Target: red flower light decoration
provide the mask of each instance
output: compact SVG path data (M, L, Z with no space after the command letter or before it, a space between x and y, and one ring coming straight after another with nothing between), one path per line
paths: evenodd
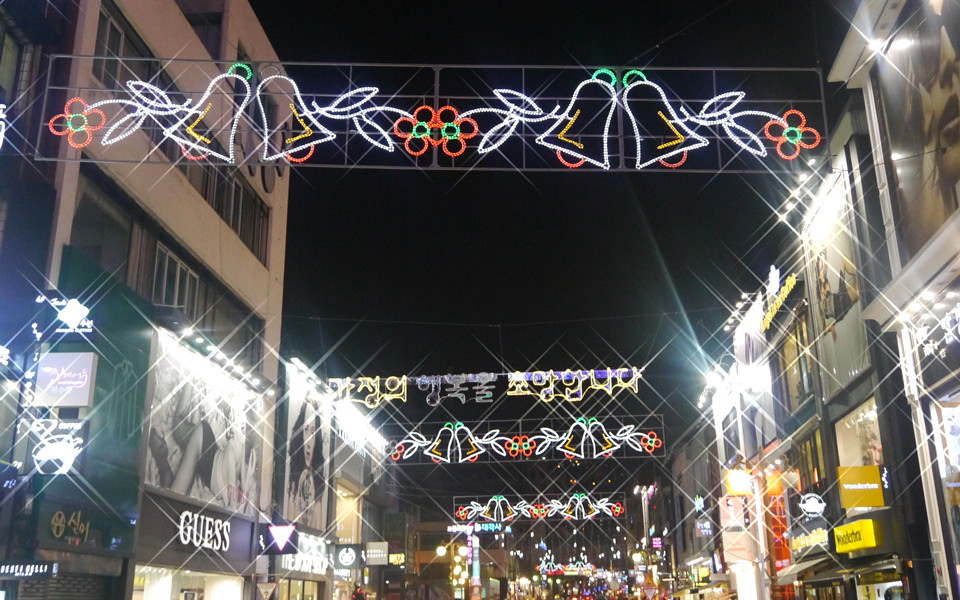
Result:
M651 431L647 433L646 438L642 442L644 448L648 453L652 453L663 445L663 441L658 436L655 432Z
M624 508L621 503L617 502L619 503L614 503L612 507L611 508L611 512L612 510L614 516L619 516L623 514L624 512Z
M533 451L536 446L536 442L530 439L525 435L523 436L515 436L509 441L504 443L504 447L513 459L522 454L525 457L530 457L533 453Z
M74 97L65 104L64 113L57 115L51 119L48 125L50 131L55 135L60 136L67 135L69 144L76 149L82 149L91 142L93 137L91 132L102 128L106 122L106 115L100 109L89 109L86 101L79 97ZM57 122L63 120L62 124Z
M546 518L548 510L546 506L542 503L538 503L531 506L529 510L532 518Z
M399 461L402 457L405 449L405 445L399 442L395 447L391 454L391 458L395 461Z
M460 156L466 149L466 141L478 133L478 125L472 118L460 118L458 110L448 105L436 110L426 104L413 111L413 118L403 116L394 123L394 131L397 136L405 140L404 145L410 155L417 156L424 154L429 147L441 145L444 153L451 157ZM401 125L410 125L410 131L401 131ZM464 131L464 126L468 126L469 131Z
M460 506L455 513L458 519L462 520L466 520L468 515L468 512L465 506Z
M793 160L799 155L800 149L812 149L819 145L821 140L820 135L815 129L806 126L805 116L800 111L793 109L787 111L782 118L769 121L764 128L765 135L769 140L777 142L776 150L780 157L786 160ZM783 146L786 142L793 145L793 152L787 155L783 150ZM771 133L771 126L776 126L782 131L776 136ZM800 122L796 125L790 125L790 117L798 117ZM804 139L812 136L811 142Z

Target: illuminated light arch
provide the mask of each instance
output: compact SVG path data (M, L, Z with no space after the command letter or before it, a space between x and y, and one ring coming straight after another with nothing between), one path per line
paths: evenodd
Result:
M567 460L610 458L613 453L625 446L642 456L651 455L663 446L663 440L655 430L642 431L635 425L625 425L614 431L609 430L598 419L579 417L562 434L549 427L541 427L538 433L531 435L502 434L500 429L492 429L480 436L462 422L446 422L431 438L415 431L408 432L400 441L395 443L389 454L393 461L398 462L409 459L419 452L438 463L451 464L474 462L482 454L487 453L490 458L522 460L542 456L552 450L561 452Z
M101 145L115 144L142 127L149 118L166 136L179 144L185 156L195 161L205 158L237 165L234 140L245 108L256 96L261 116L255 126L262 132L264 146L260 159L267 163L281 159L300 164L314 156L314 146L354 133L377 149L392 153L400 145L416 157L433 148L454 159L469 151L467 140L477 136L476 154L484 155L500 148L507 140L521 136L520 126L532 129L534 144L552 150L560 164L572 169L588 165L611 169L610 139L613 116L621 110L635 138L637 155L633 165L619 164L619 168L643 169L657 164L674 170L688 163L689 151L709 145L708 139L696 131L701 127L719 129L734 146L760 158L768 155L769 142L774 142L777 155L784 160L794 160L801 151L818 147L822 138L800 111L790 110L781 116L758 110L737 110L745 97L744 92L724 92L705 102L699 112L692 112L684 103L669 100L663 90L638 69L627 69L619 78L613 69L598 69L577 85L562 110L560 101L546 111L535 98L513 89L499 88L491 91L502 107L473 108L459 113L451 104L432 111L428 118L415 119L414 113L382 103L379 88L371 86L353 88L322 105L315 99L307 103L293 79L279 73L266 77L251 91L254 70L247 63L234 63L222 74L212 77L199 99L175 103L164 91L146 81L125 81L124 90L130 97L105 100L87 106L83 98L74 98L75 106L50 119L50 132L65 137L75 149L89 146L96 131L107 125L100 137ZM290 101L279 104L292 107L286 121L299 128L291 138L274 140L278 123L267 123L263 99L280 85L291 88ZM216 116L224 125L218 135L226 150L217 148L210 133L198 131L216 103L210 100L217 92L229 97L234 115L225 114ZM101 108L114 103L126 107L112 116L109 124ZM494 117L495 124L481 128L474 117ZM637 106L652 100L658 109L649 114ZM334 126L335 121L349 121L353 126L349 131ZM0 119L0 145L8 125ZM758 127L746 126L747 121L762 119Z
M608 496L596 499L585 493L574 493L568 497L551 499L541 502L532 502L522 499L512 502L502 495L495 495L484 501L473 500L455 504L454 517L459 521L471 521L478 520L492 522L512 521L516 519L543 519L558 517L568 520L589 520L599 516L620 517L625 513L623 503Z

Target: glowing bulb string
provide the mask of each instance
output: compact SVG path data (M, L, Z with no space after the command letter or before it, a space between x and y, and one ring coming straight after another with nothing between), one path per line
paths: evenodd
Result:
M245 107L255 98L261 114L262 159L265 163L281 159L300 164L311 157L315 146L335 140L345 133L335 133L335 121L350 121L363 140L382 151L393 152L399 144L414 158L436 147L453 159L465 153L469 140L479 135L477 154L491 153L517 134L518 127L540 129L533 142L554 152L559 162L573 169L588 164L604 169L611 169L610 130L614 115L621 110L630 123L636 146L635 170L657 163L674 169L685 164L689 152L709 145L709 140L695 130L699 127L720 128L735 145L760 158L769 153L761 137L741 123L748 118L764 119L763 134L783 160L794 160L802 150L818 147L821 134L806 125L805 115L793 109L780 116L764 111L734 109L746 98L743 92L725 92L706 102L696 115L682 106L676 111L662 88L636 69L628 70L620 80L611 69L599 69L578 84L562 110L559 104L546 112L533 97L503 87L492 92L505 108L485 107L461 111L450 104L439 107L424 105L410 111L376 103L380 88L369 86L352 89L321 106L315 98L307 104L295 80L284 75L269 75L251 90L252 68L239 62L211 80L199 99L175 103L160 87L135 79L125 83L129 98L104 100L88 105L80 96L69 101L62 112L49 120L49 129L54 135L65 136L75 149L86 147L107 120L101 108L116 104L127 108L126 113L109 127L99 141L105 146L117 143L142 127L149 118L192 159L212 157L235 165L234 144ZM214 146L210 137L195 132L214 104L210 101L221 83L229 84L221 91L234 109L223 150ZM290 113L274 124L266 122L264 96L281 94L283 87L292 90L289 103ZM276 144L273 139L281 123L296 122L297 134ZM500 121L483 132L476 119L489 116ZM603 123L599 131L590 128L598 115ZM603 108L596 110L596 99L602 99Z

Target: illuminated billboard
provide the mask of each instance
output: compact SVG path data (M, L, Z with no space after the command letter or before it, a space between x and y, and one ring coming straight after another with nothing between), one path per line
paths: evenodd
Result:
M170 334L162 330L158 333L157 348L151 370L152 377L147 462L144 479L148 485L251 516L255 514L258 494L260 444L259 425L263 415L262 398L209 359L182 345Z

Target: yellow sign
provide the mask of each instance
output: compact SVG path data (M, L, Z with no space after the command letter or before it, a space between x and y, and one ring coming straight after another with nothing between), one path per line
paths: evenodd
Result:
M834 534L837 553L847 553L859 550L877 547L881 543L877 521L870 519L864 519L834 528Z
M822 528L816 528L805 534L797 535L791 538L790 544L791 550L795 553L818 545L825 546L828 541L828 534L826 530Z
M397 566L400 565L405 565L406 557L405 553L390 553L388 557L389 564Z
M879 466L860 466L856 467L838 467L838 478L841 495L841 506L845 508L868 508L885 506L880 470Z
M775 315L797 283L797 278L794 273L785 280L784 285L780 288L778 293L771 303L762 321L762 326L761 331L766 331L770 326Z

